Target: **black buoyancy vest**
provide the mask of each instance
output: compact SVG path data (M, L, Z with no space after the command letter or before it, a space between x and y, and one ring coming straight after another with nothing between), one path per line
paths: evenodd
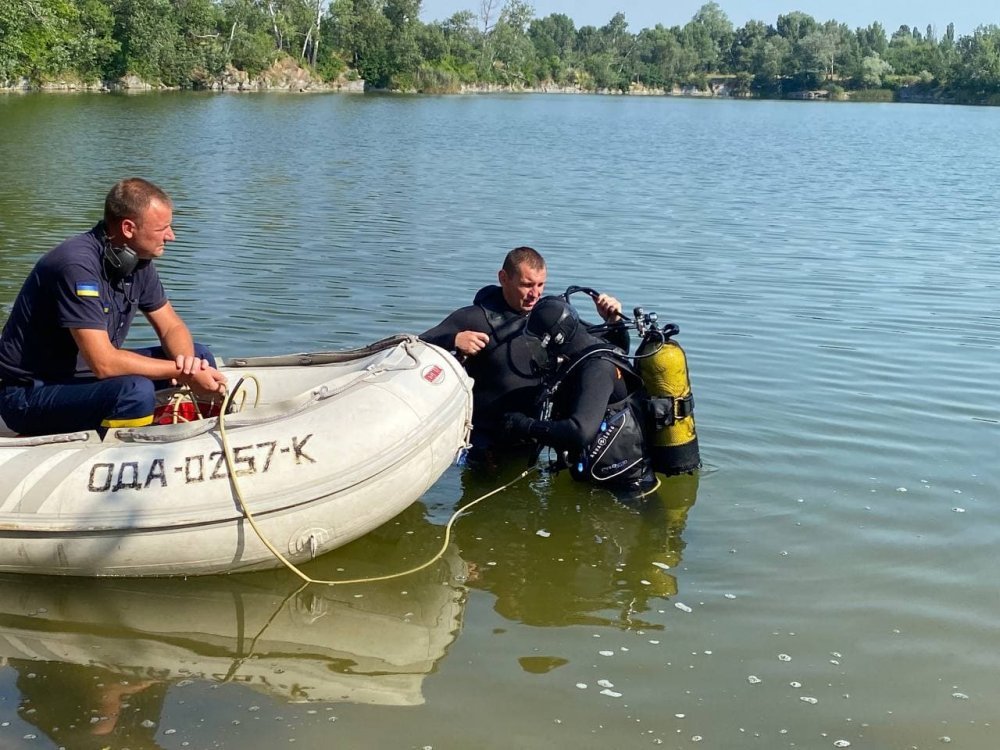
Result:
M490 330L490 341L485 349L490 350L507 343L523 331L527 316L518 313L510 308L504 300L501 287L494 285L489 285L479 290L473 299L473 304L479 307L483 312Z
M576 364L589 357L597 357L610 362L617 368L625 381L627 396L608 405L597 435L581 452L575 463L570 463L569 468L572 476L579 480L618 485L629 485L650 479L651 471L646 436L647 395L641 377L628 358L619 351L603 343L593 345L583 350L562 372L560 379L565 378Z
M514 311L505 303L500 286L491 285L479 290L472 303L482 310L488 327L489 342L483 350L466 361L466 368L475 381L474 394L474 424L480 428L498 427L498 421L507 411L521 411L529 413L536 400L541 384L541 378L533 372L527 348L516 346L525 326L526 316Z

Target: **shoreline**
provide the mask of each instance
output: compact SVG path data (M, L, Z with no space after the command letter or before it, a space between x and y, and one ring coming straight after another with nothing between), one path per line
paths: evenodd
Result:
M235 69L228 70L223 76L196 87L169 86L149 83L136 76L128 76L116 81L83 82L70 80L59 80L36 84L24 78L0 83L0 94L136 94L173 92L256 93L328 93L425 96L461 96L539 94L659 97L777 101L807 101L936 104L972 106L999 106L1000 102L990 98L978 101L962 101L946 93L914 86L891 89L834 90L820 89L791 92L782 95L768 96L733 90L731 77L720 76L709 78L706 89L692 85L663 88L634 85L627 91L605 88L590 89L577 85L544 84L537 86L516 86L488 83L462 84L456 88L395 90L368 88L364 79L347 74L333 81L320 81L298 65L279 62L255 78Z
M492 84L464 85L458 90L434 91L380 89L366 88L363 80L342 83L326 83L313 81L302 85L216 85L193 88L157 85L118 85L57 82L35 85L0 86L0 96L59 94L136 95L169 93L264 94L324 94L426 96L472 96L535 95L635 97L652 97L757 101L792 101L954 105L959 106L1000 106L1000 102L984 101L962 101L949 97L879 89L875 97L869 91L845 92L832 95L826 90L795 92L781 96L763 96L752 94L717 93L688 87L669 90L641 88L627 92L615 89L585 89L577 87L546 86L536 87L511 87Z

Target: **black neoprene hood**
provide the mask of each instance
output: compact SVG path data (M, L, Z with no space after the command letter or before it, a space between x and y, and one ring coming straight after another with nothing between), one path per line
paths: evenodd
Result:
M540 299L531 310L526 323L525 334L537 340L541 348L556 352L567 342L573 338L579 326L579 317L575 309L559 296L547 296Z

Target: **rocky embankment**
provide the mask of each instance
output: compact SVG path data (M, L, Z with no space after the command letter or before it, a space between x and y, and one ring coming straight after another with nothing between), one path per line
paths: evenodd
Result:
M632 84L628 91L608 88L589 89L578 85L561 85L552 83L532 86L493 84L463 84L456 93L471 94L510 93L582 94L645 96L731 97L737 95L732 91L730 82L725 79L712 79L706 89L701 89L695 86L675 86L671 88L649 87L639 84Z
M346 75L332 81L322 81L290 59L284 59L276 62L261 74L254 76L231 67L218 77L206 76L196 82L195 89L231 92L244 92L283 91L299 93L310 92L328 92L363 93L365 88L363 79L351 79ZM125 92L164 91L178 88L145 81L137 76L129 75L117 80L85 82L73 80L55 80L37 84L24 78L0 83L0 90L11 92L30 92L34 91L55 92L66 91Z

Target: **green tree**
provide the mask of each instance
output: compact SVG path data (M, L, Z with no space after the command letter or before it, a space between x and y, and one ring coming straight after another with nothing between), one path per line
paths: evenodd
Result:
M25 4L11 0L0 0L0 81L6 81L22 74L24 67L24 39L26 28L31 22L31 17Z
M482 36L476 25L476 16L470 11L461 11L454 14L441 25L448 43L448 55L454 64L464 69L474 66L479 57L479 52L482 42Z
M836 41L832 36L821 30L817 30L808 34L799 41L799 53L797 64L799 73L806 72L814 73L819 76L831 77L837 52Z
M881 87L886 76L893 72L892 66L886 61L881 59L876 53L873 53L863 58L861 65L860 78L859 82L862 87L867 88L877 88Z
M947 85L951 85L961 60L955 36L954 23L949 23L937 46L937 51L941 67L940 80Z
M492 74L505 83L509 83L516 80L522 83L528 82L526 73L531 69L534 56L534 50L527 32L528 27L534 15L533 7L522 0L507 0L500 12L497 22L487 34L493 54Z
M874 55L884 58L887 52L888 46L888 41L884 27L879 22L874 22L867 27L857 29L856 35L860 50L860 54L864 57Z
M79 10L71 0L0 0L0 78L24 76L39 80L71 71L81 52L79 44L82 31Z
M768 95L779 95L783 92L785 85L784 71L788 69L788 60L791 54L791 43L778 33L755 43L753 50L753 64L752 69L754 76L752 88L759 94Z
M388 30L389 36L385 43L389 81L399 76L411 75L416 72L422 60L417 39L417 30L419 23L420 0L385 0L382 12L389 24Z
M696 60L697 69L704 72L727 72L732 69L730 56L734 35L732 23L716 2L709 2L701 7L683 29L685 45L693 50Z
M540 80L551 79L563 84L569 79L574 66L578 62L575 47L577 31L573 20L565 14L552 14L544 18L532 20L528 28L528 35L535 52L535 57L538 62L537 76Z
M592 55L598 54L604 51L604 38L596 27L592 25L588 25L578 28L574 45L581 60Z
M967 95L971 95L976 99L984 99L1000 95L1000 26L990 25L977 28L972 35L963 37L959 41L960 61L955 72L955 86Z
M470 11L460 11L444 21L416 25L416 41L421 62L418 69L420 80L418 87L422 90L436 90L440 91L455 90L463 83L474 83L477 79L477 66L479 58L479 35L475 15Z
M599 32L604 41L602 45L607 61L607 82L610 87L614 87L624 91L628 90L630 83L635 79L639 66L639 50L635 38L628 32L628 25L624 13L618 12Z
M200 83L221 73L225 66L226 56L223 37L220 29L223 23L221 8L209 0L175 0L174 16L182 46L175 51L178 76L190 81Z
M538 56L546 58L554 57L568 62L573 54L576 40L576 29L573 20L565 14L551 14L543 18L536 18L531 21L528 28L528 35Z
M103 0L76 0L79 11L79 32L73 41L73 50L72 54L73 66L83 80L96 81L106 76L119 50L119 45L112 35L114 20L109 4Z
M676 30L667 28L660 23L650 29L644 29L635 37L639 60L639 70L643 81L648 85L668 89L681 81L682 75L681 71L683 52Z
M310 21L305 38L302 45L300 57L314 66L318 64L323 39L324 27L323 20L326 14L326 0L311 0L309 5L310 15Z
M331 22L331 41L344 59L370 84L378 88L387 86L393 73L388 46L391 29L390 21L381 13L381 8L375 0L334 0L330 8Z
M729 55L733 72L752 72L754 68L755 50L769 37L776 33L774 29L762 21L756 20L750 20L733 34L732 43Z
M818 26L817 21L810 15L797 10L790 13L778 16L776 27L777 32L793 46L809 34L817 30Z
M859 48L855 35L851 33L847 26L834 21L830 21L808 34L799 41L799 63L800 71L818 71L828 80L832 80L840 73L846 70L855 71L860 63Z
M693 67L686 52L681 43L679 30L675 27L667 28L659 24L652 29L643 29L638 36L637 43L639 48L644 80L651 86L669 88L681 82L684 77L692 71Z
M257 75L272 63L277 53L270 33L270 21L265 11L256 0L223 0L221 5L222 21L223 58L225 62L252 75Z
M114 36L120 45L117 55L111 63L111 71L114 76L133 74L147 81L174 84L180 83L177 52L182 46L173 5L167 0L111 0L111 7L114 18Z
M434 22L427 24L420 24L416 30L416 41L421 58L426 61L439 62L447 58L449 51L449 41L440 22Z
M886 59L898 74L917 76L923 71L940 71L942 67L937 45L932 41L924 39L918 30L903 25L893 34L888 46Z

